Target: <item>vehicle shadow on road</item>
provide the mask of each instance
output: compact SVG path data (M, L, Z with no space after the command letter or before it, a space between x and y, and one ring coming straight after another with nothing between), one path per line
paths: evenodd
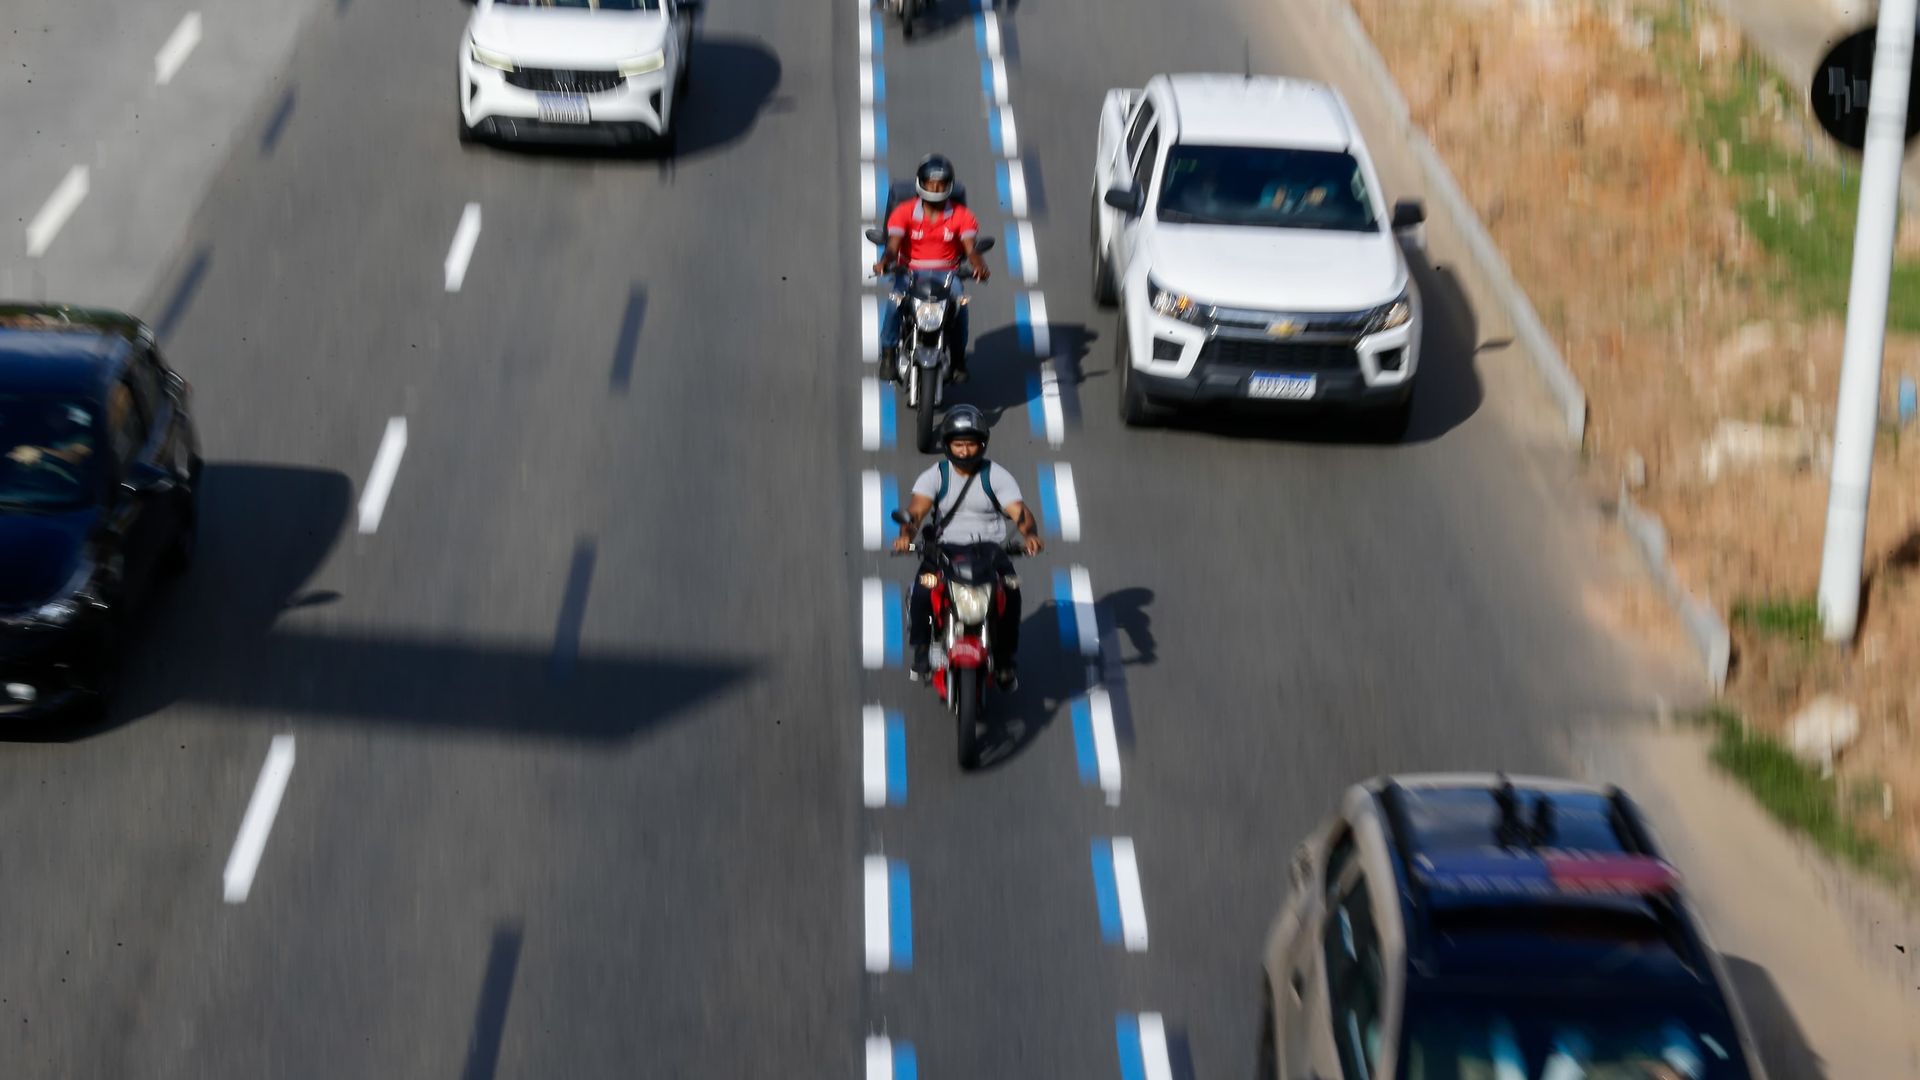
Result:
M1052 599L1051 576L1023 572L1023 602L1029 613L1022 620L1019 687L1002 700L1001 719L991 723L983 746L981 768L990 768L1011 759L1033 742L1066 705L1089 692L1091 670L1112 693L1116 736L1125 744L1131 744L1131 722L1126 706L1124 666L1153 664L1157 658L1147 610L1155 595L1148 589L1135 587L1118 590L1094 602L1098 635L1105 657L1083 656L1077 637L1070 641L1058 600ZM1121 657L1117 642L1122 636L1132 648L1134 657ZM1048 599L1034 602L1043 592Z
M86 725L48 724L39 736L63 741L100 734L178 703L246 711L281 723L290 715L547 739L602 741L626 739L745 679L751 666L731 660L691 656L576 653L566 625L550 640L521 643L374 632L324 625L302 616L302 627L282 623L292 611L326 606L339 598L333 593L309 591L309 582L332 554L353 514L354 484L343 473L320 469L209 461L202 476L199 548L192 572L165 588L131 633L120 695L102 720ZM566 600L556 592L557 615Z
M1472 418L1484 402L1484 390L1475 359L1482 348L1477 314L1452 268L1430 264L1423 251L1402 242L1410 269L1422 299L1425 322L1412 416L1400 444L1414 444L1435 441ZM1200 411L1167 417L1161 425L1173 430L1200 431L1228 438L1310 443L1363 444L1369 440L1356 434L1352 417L1335 414L1300 416Z
M1744 1008L1764 1067L1770 1076L1784 1080L1824 1080L1828 1076L1824 1060L1814 1051L1771 976L1763 967L1743 958L1727 955L1725 961L1733 992Z
M1031 425L1036 422L1030 411L1038 391L1041 366L1029 343L1023 341L1018 327L1010 324L976 335L969 362L969 382L949 390L944 407L965 401L981 409L997 431L1003 423ZM1064 423L1069 431L1079 428L1081 416L1080 384L1084 381L1084 360L1099 334L1082 324L1069 323L1049 327L1049 351L1054 362Z
M759 40L743 38L706 38L696 34L690 54L689 86L685 98L677 102L677 146L670 155L648 144L614 146L549 144L531 140L524 142L505 141L486 147L503 153L556 160L599 161L630 161L638 164L655 163L670 177L675 165L722 149L743 139L769 107L784 71L778 56Z

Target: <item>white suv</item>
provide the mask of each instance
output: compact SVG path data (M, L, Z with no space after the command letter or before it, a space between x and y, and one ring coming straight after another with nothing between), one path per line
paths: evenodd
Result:
M460 138L534 139L555 141L654 142L671 149L676 128L677 99L685 95L692 42L692 13L701 0L478 0L459 49Z
M1389 218L1375 171L1353 116L1338 91L1322 83L1290 78L1178 73L1153 77L1142 90L1110 89L1103 104L1092 189L1091 234L1095 299L1122 310L1115 344L1122 419L1133 426L1167 405L1231 403L1361 409L1370 414L1381 435L1398 440L1410 413L1422 328L1421 300L1397 238L1426 218L1419 200L1398 201Z

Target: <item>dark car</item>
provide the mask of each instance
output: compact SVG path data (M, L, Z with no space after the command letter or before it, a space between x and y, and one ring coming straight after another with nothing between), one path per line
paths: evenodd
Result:
M103 706L111 690L126 630L162 574L184 572L193 556L201 457L189 406L190 387L162 358L151 330L125 313L46 304L0 304L0 717L14 719Z
M1302 844L1291 863L1292 892L1266 942L1261 1076L1298 1080L1445 1080L1496 1077L1668 1080L1764 1080L1752 1037L1720 957L1633 801L1618 789L1546 778L1453 774L1378 778L1350 788L1339 811Z

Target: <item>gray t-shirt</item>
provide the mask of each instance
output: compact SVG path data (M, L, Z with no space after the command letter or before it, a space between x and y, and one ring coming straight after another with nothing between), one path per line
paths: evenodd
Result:
M950 467L946 495L929 514L934 525L960 502L940 540L947 544L1000 543L1006 541L1011 522L1003 513L995 511L982 482L990 480L994 495L1004 508L1024 500L1014 475L997 464L989 463L987 474L976 478L960 503L961 490L968 478L958 470ZM941 466L937 464L921 474L914 484L913 494L933 499L941 486Z

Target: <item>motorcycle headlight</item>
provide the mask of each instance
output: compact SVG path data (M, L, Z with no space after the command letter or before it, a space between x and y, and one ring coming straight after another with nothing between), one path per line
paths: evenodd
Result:
M1186 294L1167 290L1149 277L1147 284L1149 301L1154 310L1160 315L1181 320L1196 325L1204 325L1211 320L1211 307L1198 303Z
M635 76L659 70L664 67L664 50L657 50L650 53L621 62L616 69L623 76Z
M985 621L992 590L990 585L969 585L950 583L948 589L957 614L961 622L968 625L976 625Z
M1375 333L1400 327L1409 322L1412 315L1411 301L1405 293L1399 298L1377 310L1370 323L1368 333Z
M482 48L470 38L470 55L475 62L506 72L511 72L516 70L512 59L506 54Z
M934 301L922 301L917 306L915 315L917 327L922 331L930 333L939 329L944 321L944 304Z

